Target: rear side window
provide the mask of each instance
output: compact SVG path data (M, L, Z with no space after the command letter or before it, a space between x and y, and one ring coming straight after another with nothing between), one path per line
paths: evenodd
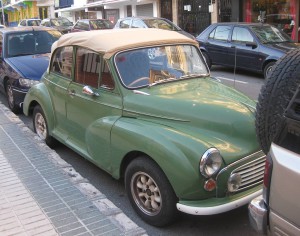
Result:
M132 24L132 28L146 28L144 23L140 20L134 20Z
M50 68L51 68L51 72L53 72L61 75L70 79L72 74L72 70L73 54L73 47L69 46L70 47L62 47L57 49L54 53L52 57L52 64Z
M209 38L212 39L226 41L228 40L229 36L229 35L231 28L230 26L218 26L210 33Z
M130 24L131 20L129 19L125 20L124 20L120 22L120 28L130 28Z

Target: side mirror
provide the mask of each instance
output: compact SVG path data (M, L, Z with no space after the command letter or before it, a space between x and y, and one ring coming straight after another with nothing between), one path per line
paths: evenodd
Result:
M257 43L255 42L246 42L246 46L251 47L253 48L251 49L255 49L257 47Z

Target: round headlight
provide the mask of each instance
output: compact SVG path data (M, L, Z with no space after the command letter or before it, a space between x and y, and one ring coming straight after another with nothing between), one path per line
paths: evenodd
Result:
M222 163L222 158L219 152L216 148L211 148L207 150L203 155L200 162L200 173L204 176L208 178L215 174L220 170Z

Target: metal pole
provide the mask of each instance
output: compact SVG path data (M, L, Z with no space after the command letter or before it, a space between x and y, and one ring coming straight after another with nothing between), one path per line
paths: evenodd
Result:
M3 20L3 25L5 25L5 18L3 4L3 0L1 0L2 16Z

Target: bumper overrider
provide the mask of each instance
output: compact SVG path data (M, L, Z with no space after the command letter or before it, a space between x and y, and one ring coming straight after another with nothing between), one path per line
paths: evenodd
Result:
M266 234L267 230L267 218L268 210L264 202L262 195L259 196L251 201L248 207L248 211L250 223L253 229L255 229L257 232L262 234L262 233Z

